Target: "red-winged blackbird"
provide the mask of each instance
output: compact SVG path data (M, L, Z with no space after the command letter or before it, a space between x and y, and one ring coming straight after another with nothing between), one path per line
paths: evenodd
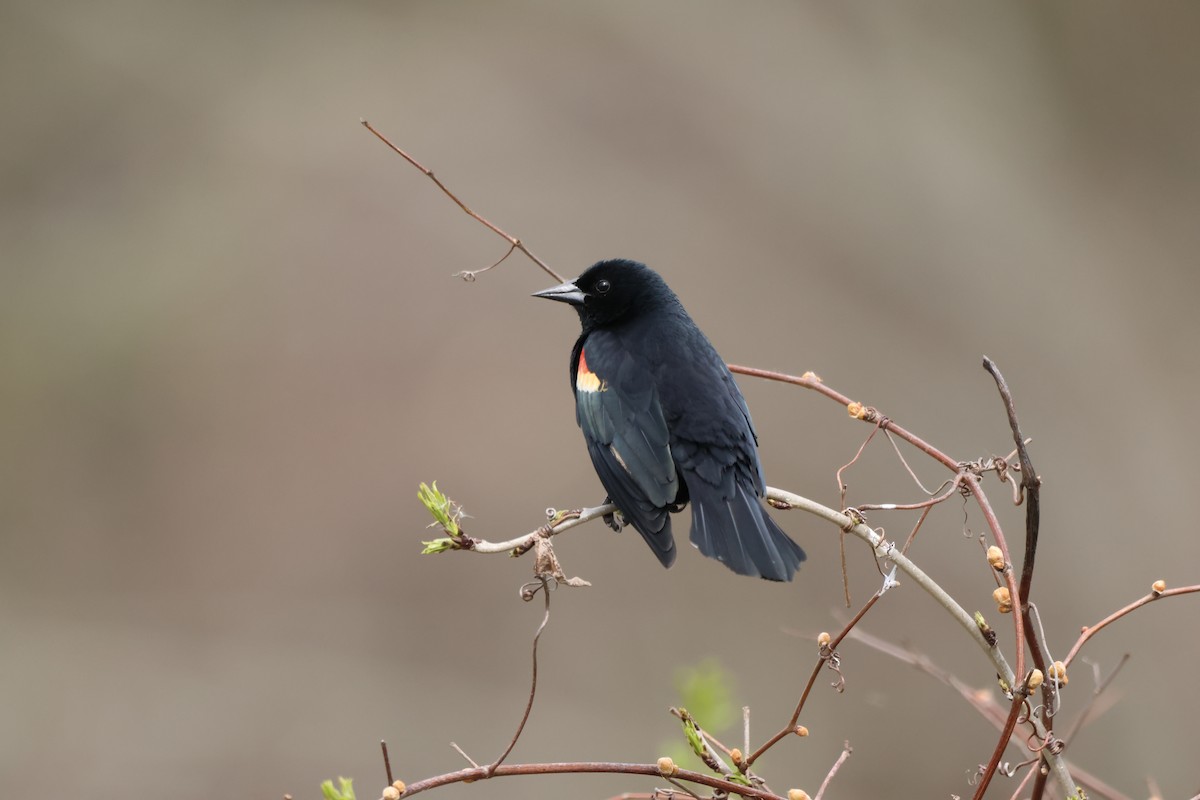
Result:
M600 481L624 518L636 528L666 568L672 564L676 555L669 514L692 502L691 542L705 555L718 560L737 573L779 581L790 580L806 555L768 516L761 502L765 485L748 407L724 362L659 275L641 263L628 260L599 261L573 281L534 294L571 304L579 314L583 331L573 347L570 364L571 386L576 398L576 415Z

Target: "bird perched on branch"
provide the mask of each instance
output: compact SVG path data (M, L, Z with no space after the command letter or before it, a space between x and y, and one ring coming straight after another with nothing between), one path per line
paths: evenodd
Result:
M533 296L566 302L577 310L583 329L571 352L570 377L576 400L576 416L600 481L625 520L639 532L666 568L676 557L670 514L692 504L691 542L704 554L721 562L736 573L779 581L790 581L806 554L770 519L761 501L765 485L749 410L727 366L660 276L642 263L619 259L598 262L574 280L537 293Z

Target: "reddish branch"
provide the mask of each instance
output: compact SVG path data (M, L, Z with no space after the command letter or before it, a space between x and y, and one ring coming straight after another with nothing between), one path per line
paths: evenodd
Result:
M1083 645L1102 629L1135 610L1143 606L1162 598L1200 592L1200 585L1193 585L1172 589L1165 589L1160 592L1154 591L1111 614L1093 626L1083 629L1080 636L1063 661L1064 666L1069 666Z
M837 636L830 640L829 644L821 647L819 657L791 717L786 725L746 758L745 765L747 769L761 756L785 737L796 732L799 718L813 687L823 668L834 656L837 647L872 607L887 589L890 585L886 583L876 592Z
M437 178L432 170L426 167L405 151L392 142L365 119L360 119L361 124L391 149L424 174L465 213L507 241L510 245L509 251L491 266L476 271L459 273L464 277L472 281L477 273L493 268L506 259L513 249L519 250L548 274L560 282L565 279L531 252L518 238L512 236L471 209Z
M557 763L500 765L489 773L487 767L470 768L437 776L407 785L401 796L405 798L424 791L455 783L469 783L484 779L525 775L605 773L610 774L631 774L673 779L682 782L699 784L731 794L768 800L783 800L780 796L762 789L747 786L703 773L677 768L670 774L663 773L657 765L615 762L563 762Z
M1011 564L1012 560L998 519L982 487L977 475L963 469L963 465L921 438L895 423L876 409L860 404L825 384L814 375L796 376L784 373L730 364L729 368L732 372L796 385L813 390L854 411L855 418L874 424L906 441L959 475L976 500L1006 563ZM1025 637L1024 615L1019 603L1013 605L1012 613L1017 644L1015 674L1019 682L1025 674L1025 650L1023 644ZM1006 570L1005 579L1012 597L1018 597L1018 589L1012 570Z

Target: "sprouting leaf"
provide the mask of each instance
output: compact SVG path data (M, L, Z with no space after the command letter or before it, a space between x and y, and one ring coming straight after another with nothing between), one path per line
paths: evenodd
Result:
M322 792L326 800L355 800L355 796L352 784L352 779L339 777L339 788L334 787L332 780L325 780L321 785Z
M423 482L419 486L418 497L434 517L436 524L440 525L451 538L460 535L458 520L462 514L461 508L455 503L438 490L436 481L434 481L432 487Z
M725 728L734 722L736 713L731 697L731 678L728 672L714 660L707 659L696 666L682 668L676 672L676 686L681 698L681 704L691 712L691 716L708 731L716 732Z
M424 548L421 554L430 554L439 553L458 548L454 540L448 537L444 537L428 541L423 541Z

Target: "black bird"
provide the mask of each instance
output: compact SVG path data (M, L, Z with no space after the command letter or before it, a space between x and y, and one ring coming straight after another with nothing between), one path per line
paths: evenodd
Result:
M778 581L790 580L806 555L768 516L761 502L765 485L749 410L727 366L660 276L640 262L621 259L597 262L576 279L533 295L571 304L579 314L583 331L573 347L570 364L571 388L575 394L577 418L599 479L624 518L636 528L666 568L673 564L676 555L669 514L692 502L691 542L702 552L738 573Z

